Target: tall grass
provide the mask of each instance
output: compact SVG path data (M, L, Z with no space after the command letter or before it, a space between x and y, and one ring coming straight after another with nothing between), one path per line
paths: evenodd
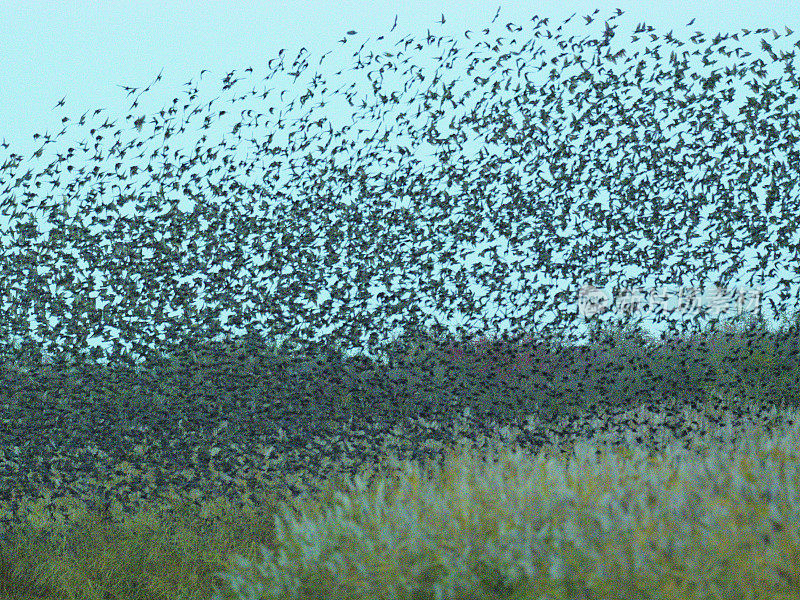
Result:
M87 508L73 499L57 503L68 507L75 520L68 526L55 522L43 502L28 505L24 498L14 498L15 510L26 518L7 531L0 546L0 597L12 600L80 598L115 598L121 600L191 600L211 597L215 587L225 587L217 573L225 569L229 555L238 554L253 562L261 559L260 546L274 547L274 517L279 502L284 499L277 490L266 495L260 508L250 502L239 510L223 499L200 505L190 497L171 496L168 504L143 511L118 524L110 522L102 512ZM547 340L530 340L512 348L497 340L483 339L472 346L440 345L430 340L409 350L408 345L398 343L387 352L394 359L402 355L410 365L433 365L456 364L474 380L491 372L509 382L522 380L521 374L531 374L536 364L536 374L514 391L544 403L571 367L582 375L612 366L627 366L617 372L635 388L639 376L642 390L660 375L668 375L663 386L704 385L709 372L717 378L709 384L734 388L754 398L768 394L771 399L798 403L797 316L790 327L774 333L759 325L736 323L717 332L680 340L644 342L639 331L613 331L610 337L583 348L552 344ZM7 365L30 361L22 345L8 345L3 359ZM265 352L276 354L291 352L288 348L268 344ZM487 404L497 398L485 391ZM5 503L3 511L12 512L11 503ZM177 356L161 357L175 364ZM771 376L773 385L759 385ZM570 360L584 362L578 366L566 364ZM197 358L197 350L188 351Z

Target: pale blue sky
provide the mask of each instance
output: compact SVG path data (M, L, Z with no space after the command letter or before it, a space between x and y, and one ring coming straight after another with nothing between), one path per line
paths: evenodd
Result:
M0 137L11 146L0 150L0 164L11 152L21 155L34 172L41 172L57 153L82 140L91 140L87 126L76 125L82 113L104 108L95 125L105 116L117 125L108 132L124 129L126 114L151 116L181 97L190 79L196 86L201 69L207 69L191 107L199 107L219 96L214 108L259 86L287 89L286 104L302 95L316 72L326 79L329 89L325 98L334 131L350 123L352 111L342 95L331 92L355 82L363 91L369 89L365 70L351 71L356 59L352 56L365 41L363 54L390 50L405 35L423 43L429 29L432 35L453 38L464 56L481 40L493 40L501 35L522 45L533 36L533 15L550 20L542 29L554 31L571 14L578 13L562 30L562 38L602 37L603 23L618 7L624 11L611 44L615 52L626 45L638 23L645 22L661 35L669 32L687 42L696 30L705 33L706 42L694 47L704 50L716 33L741 33L742 29L772 28L785 36L773 43L771 33L740 38L741 48L765 59L770 79L783 75L759 46L761 37L771 40L775 49L792 50L798 35L786 38L784 26L800 30L800 8L797 3L692 1L674 2L623 1L615 2L445 2L413 1L376 3L337 1L269 3L228 0L221 2L17 2L0 4ZM285 71L264 85L268 62L285 47L284 64L288 67L302 46L307 49L308 66L295 84ZM197 120L180 136L170 140L170 150L193 148L202 134ZM40 160L31 157L42 145L32 134L59 134L64 116L70 118L68 131L54 144L48 146ZM144 88L163 70L162 79L140 98L138 108L128 111L132 100L120 86ZM749 89L739 83L732 103L723 103L721 109L734 121ZM436 47L408 53L413 63L435 70ZM250 78L231 91L222 92L220 81L232 70ZM775 274L789 278L797 271L798 260L786 258ZM235 117L245 108L262 108L251 95L247 101L236 101ZM407 79L399 71L383 80L387 90L393 77L399 91ZM550 69L531 70L530 79L544 85ZM555 40L539 39L549 58L554 56ZM452 90L456 93L475 87L466 76ZM40 212L40 231L43 236L53 227ZM479 244L466 264L476 263L478 251L497 242ZM754 248L744 256L746 270L754 267ZM714 54L717 68L737 60ZM608 208L608 193L602 190L595 199ZM594 23L587 26L583 17L598 8ZM464 151L477 153L476 133ZM145 125L141 137L146 140L152 132L153 124ZM6 232L9 218L0 215L0 231ZM219 137L236 121L222 121ZM643 55L649 40L644 39L635 46ZM511 22L524 28L510 33L505 24ZM137 133L130 127L120 139L127 140ZM193 202L183 201L180 210L192 211ZM644 73L652 74L654 62L649 58ZM689 64L696 68L701 60L693 55ZM755 191L762 202L765 194L763 186ZM455 63L465 69L468 61L462 57ZM525 248L518 247L514 254L524 258ZM329 297L322 289L318 298L321 303ZM647 328L656 335L665 325ZM511 280L508 289L516 291L519 283ZM42 185L42 195L50 195L49 185ZM101 338L91 337L90 345L99 344ZM764 305L765 315L772 317L770 306ZM69 216L76 214L77 205L70 206ZM567 281L553 282L554 286L566 287ZM465 39L464 31L472 30L471 40ZM122 214L132 215L132 204ZM446 74L448 83L458 74ZM0 190L6 185L0 172ZM72 181L64 172L62 183ZM293 114L307 114L307 107ZM425 164L425 152L417 157ZM450 122L448 112L441 122ZM44 264L38 272L49 272Z

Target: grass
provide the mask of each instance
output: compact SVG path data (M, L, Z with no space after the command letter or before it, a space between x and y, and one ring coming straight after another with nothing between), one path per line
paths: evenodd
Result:
M26 523L10 528L0 546L0 600L59 600L77 598L132 600L197 600L211 598L217 588L224 588L226 583L218 574L225 571L233 554L242 556L251 562L261 560L261 547L274 548L274 516L283 497L278 489L262 497L262 507L249 503L237 510L224 500L199 505L194 499L176 494L116 525L99 510L90 510L74 499L60 499L55 504L66 509L75 519L69 526L61 524L41 503L29 506L22 498L21 507L27 515ZM768 388L753 383L757 379L741 377L744 372L758 378L764 374L754 370L760 366L774 370L776 346L771 352L766 346L752 345L740 331L738 343L751 349L745 360L735 353L736 340L716 335L711 345L718 377L714 387L725 388L736 387L748 397L764 397ZM780 376L782 399L796 403L787 373ZM668 367L685 366L686 355L666 356ZM779 402L773 390L770 399Z

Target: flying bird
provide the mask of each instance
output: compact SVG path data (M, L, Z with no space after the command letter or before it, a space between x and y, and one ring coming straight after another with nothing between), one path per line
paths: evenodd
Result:
M473 381L427 346L445 343L428 330L429 322L461 320L486 334L505 319L520 337L538 324L543 346L563 345L548 371L529 373L537 385L571 398L629 399L640 394L691 393L659 360L673 342L675 362L698 379L710 373L700 345L676 333L699 330L699 317L675 317L666 310L654 311L676 337L661 345L626 339L638 352L625 355L600 331L599 281L630 291L625 299L639 307L657 303L636 291L642 280L626 274L633 264L650 275L654 287L696 280L714 268L722 271L723 287L736 275L768 277L782 249L797 254L787 217L797 164L756 160L742 142L742 131L763 101L787 104L792 91L758 80L749 91L738 122L720 110L719 100L733 94L733 84L789 53L789 44L761 39L750 54L736 52L736 64L716 70L711 48L696 49L705 65L673 68L691 54L673 45L660 59L655 28L642 23L631 32L646 48L597 49L623 27L609 24L624 11L610 9L602 33L566 38L558 27L534 15L533 35L513 36L523 28L507 22L508 37L487 38L486 14L464 34L471 44L431 35L406 36L396 44L364 42L349 70L308 74L308 50L290 61L285 50L206 82L216 90L204 97L195 89L177 89L158 110L134 109L165 69L145 89L118 84L120 97L136 96L123 124L89 109L77 120L64 116L74 135L35 132L34 160L0 160L0 208L14 213L14 225L37 208L57 221L47 241L26 240L37 260L53 264L68 244L103 267L105 287L129 291L101 315L115 322L120 341L142 342L135 354L149 352L155 343L179 354L195 342L197 351L214 332L262 319L277 336L301 328L334 330L322 342L298 341L304 360L285 368L288 352L231 367L231 373L290 370L295 379L308 369L329 383L318 394L364 381L354 368L324 375L313 361L338 343L355 352L375 333L393 370L414 354L415 394L381 380L372 387L401 406L429 396L423 386L450 385L446 398L472 397L474 407L504 402L491 393L511 381ZM38 277L10 262L4 276L15 289L43 289L42 306L65 308L49 289L80 295L92 286L87 280L56 270ZM101 317L87 302L84 316L56 314L76 327L66 345L81 346ZM194 310L186 298L212 298L234 313L224 327L212 310ZM526 392L499 394L526 409L544 397L520 379ZM63 198L81 199L81 225L64 224ZM765 134L758 154L768 158L788 142ZM761 242L754 269L744 273L746 245ZM590 352L579 349L577 327L592 325ZM391 341L391 323L400 317L409 334ZM497 318L489 308L498 296L512 314ZM761 178L771 183L766 201L755 196ZM113 209L136 202L136 216L124 217ZM592 369L586 351L613 363ZM619 383L618 373L641 375L639 383ZM154 333L160 324L175 332L169 341ZM188 314L183 322L169 315L182 306ZM787 293L792 279L782 278L776 291ZM518 347L507 339L497 345L509 352ZM521 280L519 294L510 284L512 274ZM192 201L194 209L178 208L179 200ZM426 321L428 306L442 315ZM701 238L699 214L708 214ZM611 72L607 60L626 66ZM203 284L185 278L201 272ZM600 10L583 17L589 25Z

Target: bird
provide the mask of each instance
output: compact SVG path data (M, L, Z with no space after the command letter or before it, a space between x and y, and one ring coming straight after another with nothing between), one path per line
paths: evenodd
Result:
M106 269L109 288L130 290L135 270L147 284L114 306L122 341L138 337L137 311L174 328L175 339L158 339L158 348L171 353L205 342L224 329L210 308L181 323L146 307L160 300L191 310L185 301L192 293L173 294L177 272L203 270L205 281L182 288L231 308L242 323L263 316L274 336L290 335L303 322L316 331L331 326L350 352L378 331L381 359L399 364L426 346L441 344L474 357L485 349L500 323L484 313L489 300L471 285L495 292L508 291L508 276L518 275L533 306L506 317L520 329L496 344L513 356L494 356L499 372L537 345L525 336L549 309L557 314L533 336L575 362L545 379L564 392L561 374L575 384L572 391L629 394L631 389L611 383L618 367L650 366L653 394L675 383L657 366L659 353L672 342L686 373L700 379L710 372L690 359L709 348L680 338L646 341L634 328L633 341L604 334L601 315L565 310L583 304L582 283L602 277L626 290L641 282L618 268L632 263L653 274L653 288L666 285L668 276L691 282L710 269L744 261L741 239L773 242L786 224L761 219L762 205L789 219L792 162L775 175L744 148L745 139L759 137L759 156L772 158L782 127L761 113L788 95L755 79L739 118L721 110L721 101L732 96L731 78L762 72L767 62L785 62L789 44L771 28L716 38L712 46L772 32L774 40L759 39L752 55L730 45L725 71L714 71L714 51L681 51L681 33L658 35L644 22L624 34L610 24L624 12L616 8L595 37L567 36L536 14L527 28L506 23L508 36L491 39L483 18L464 32L469 45L429 33L358 54L352 70L313 76L301 86L311 55L303 48L288 68L284 48L256 65L217 75L202 69L218 88L211 100L199 98L198 89L181 89L162 109L143 116L137 102L161 80L164 69L144 88L117 84L125 98L134 96L128 120L112 121L91 108L57 134L33 134L44 143L30 156L1 161L0 207L14 212L15 223L37 207L50 212L56 232L41 243L19 232L20 244L53 262L69 242ZM610 357L628 342L641 348L582 380L586 342L596 357ZM154 258L141 262L121 251L115 261L107 251L123 232L152 250ZM440 320L422 309L437 304L448 323L460 312L477 334L433 333ZM20 290L42 278L59 279L60 270L38 276L8 261L6 280ZM699 335L699 321L660 310L671 334ZM89 305L81 317L70 318L76 345L101 316ZM709 216L712 243L704 245L697 219L712 197L720 200ZM351 106L353 119L335 124L328 101L333 96ZM86 225L64 223L64 199L80 202ZM777 182L764 206L747 194L769 175ZM784 298L764 301L776 311L790 305L793 279L778 275ZM777 247L761 250L754 276L778 264ZM44 285L40 305L65 313L53 290ZM568 292L532 275L532 264L554 278L568 280ZM467 248L486 240L496 242L468 267ZM138 204L137 217L103 216L128 201ZM415 57L436 45L433 69L416 65ZM144 334L132 356L152 352L155 335ZM405 333L392 340L390 316L400 316ZM327 344L300 338L300 355ZM90 240L88 230L103 218L112 221ZM193 213L176 208L181 197L195 200ZM631 304L657 304L654 293L644 301L631 291ZM261 200L275 211L268 217L252 207ZM691 55L708 64L697 70L687 64ZM62 140L68 128L78 132L76 143ZM392 290L376 293L369 285L377 280ZM699 31L688 39L698 47L706 41ZM599 193L608 194L610 209L601 208ZM599 8L583 18L588 27L597 17ZM753 355L753 344L743 342L738 350ZM426 359L416 363L433 380ZM278 77L283 72L291 78L283 89ZM473 155L465 151L469 141L479 146ZM339 45L358 32L349 28ZM690 181L689 166L702 171ZM662 36L670 50L660 55ZM380 293L377 309L367 306ZM578 335L580 325L593 333ZM323 287L330 299L318 299Z

